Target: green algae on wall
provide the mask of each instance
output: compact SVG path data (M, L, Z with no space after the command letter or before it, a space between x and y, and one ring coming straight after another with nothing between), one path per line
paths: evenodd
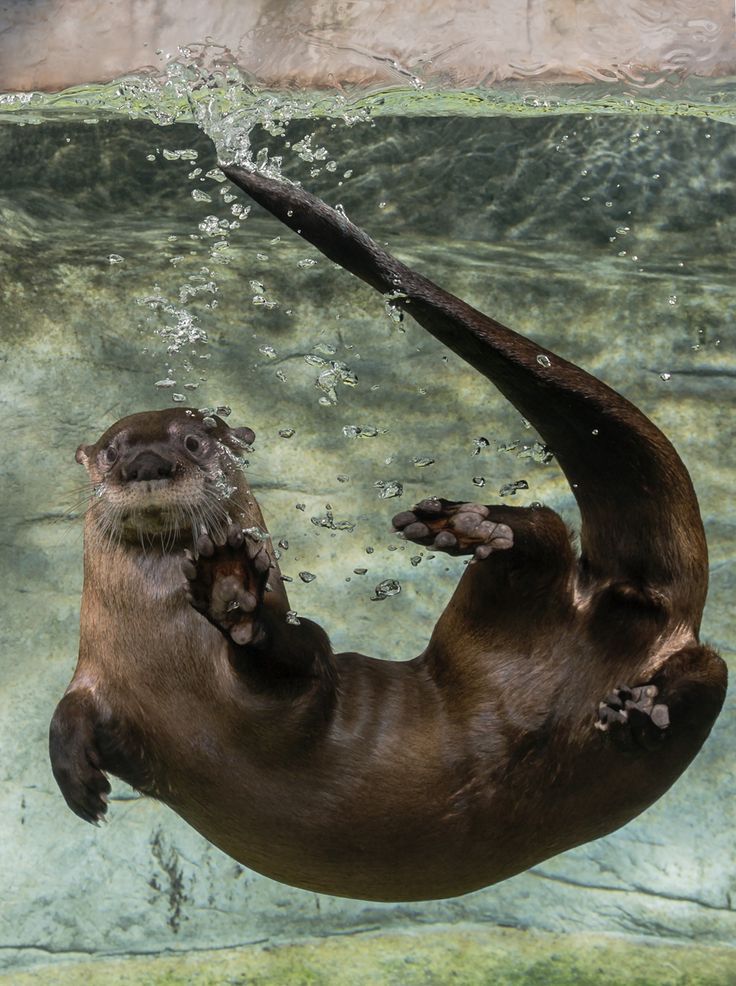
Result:
M297 945L252 947L145 958L131 958L40 967L26 973L0 975L0 982L20 986L104 986L222 986L415 986L646 986L732 986L736 979L736 949L644 943L640 940L579 934L562 936L500 928L435 929L404 934L347 936Z

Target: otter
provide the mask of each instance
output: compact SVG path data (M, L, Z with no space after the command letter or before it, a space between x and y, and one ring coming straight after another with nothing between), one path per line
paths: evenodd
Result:
M707 546L689 474L670 442L641 411L589 373L477 311L389 255L351 221L296 185L223 164L230 180L335 262L369 283L490 380L534 427L553 451L578 503L582 522L578 553L561 518L548 507L464 503L433 494L392 521L403 539L470 560L423 653L411 660L379 660L357 653L333 654L327 635L314 621L292 615L273 547L239 460L255 436L248 428L232 428L216 414L180 408L129 415L77 453L94 489L86 519L79 666L50 723L50 752L54 774L70 808L92 823L105 814L110 773L168 805L213 843L248 867L288 884L335 895L392 902L458 896L511 876L552 855L610 832L636 816L665 792L700 750L722 706L726 687L725 663L698 635L707 587Z

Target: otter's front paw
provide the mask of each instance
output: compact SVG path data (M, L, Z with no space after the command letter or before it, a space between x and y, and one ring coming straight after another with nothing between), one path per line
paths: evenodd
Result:
M53 774L68 805L74 813L86 821L96 824L103 818L107 810L107 799L111 786L101 767L95 736L94 722L87 714L83 702L71 692L58 705L51 722L49 738L49 751Z
M188 583L188 597L193 607L200 612L217 628L240 646L256 644L263 638L264 630L258 616L261 607L271 562L264 543L246 536L240 527L232 526L228 532L226 540L218 542L204 534L196 543L196 558L189 553L183 564L183 571Z
M513 545L513 532L507 524L494 522L491 518L492 508L480 504L455 502L433 497L422 501L411 511L405 511L395 516L392 522L395 529L401 532L406 539L453 555L474 554L476 559L485 559L494 551L510 549Z
M639 748L650 750L658 748L665 736L670 722L668 706L662 702L656 702L659 692L658 688L651 683L643 686L631 688L624 686L618 687L599 704L595 726L599 730L610 733L612 740L623 749L632 750Z

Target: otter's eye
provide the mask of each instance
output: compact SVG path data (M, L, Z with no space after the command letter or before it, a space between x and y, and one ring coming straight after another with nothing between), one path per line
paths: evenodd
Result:
M201 444L198 438L193 435L188 435L185 440L185 446L187 450L191 453L196 453L200 450Z
M114 464L118 457L118 452L116 448L110 445L104 452L104 458L107 464L111 465Z

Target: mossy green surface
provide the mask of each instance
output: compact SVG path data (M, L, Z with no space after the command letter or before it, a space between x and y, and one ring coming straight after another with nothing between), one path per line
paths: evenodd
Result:
M77 986L80 982L88 986L185 986L348 986L443 986L450 983L459 986L694 986L732 986L736 979L736 950L724 947L682 946L615 937L587 935L555 935L507 929L476 928L441 928L404 934L348 936L296 945L250 947L145 958L123 958L35 967L32 971L0 974L0 982L21 986Z

